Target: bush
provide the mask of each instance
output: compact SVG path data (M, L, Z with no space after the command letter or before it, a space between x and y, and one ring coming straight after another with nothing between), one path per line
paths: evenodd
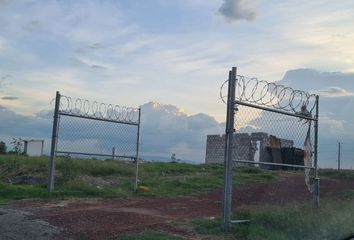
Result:
M62 178L63 182L67 182L72 180L76 178L79 172L78 169L77 165L75 164L73 159L69 158L63 158L60 163L59 167L62 174Z

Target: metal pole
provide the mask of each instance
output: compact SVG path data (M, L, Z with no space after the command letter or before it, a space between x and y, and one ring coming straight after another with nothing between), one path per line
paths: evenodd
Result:
M43 156L44 142L44 140L42 140L41 152L41 156Z
M140 133L141 115L141 108L138 109L139 115L138 119L137 134L136 151L136 166L135 181L134 190L137 191L138 189L138 184L139 178L138 180L139 172L139 158L140 138Z
M112 149L112 160L115 160L116 153L115 148L114 146Z
M54 188L54 184L55 166L55 156L57 144L58 136L59 116L60 96L60 94L58 90L56 93L55 105L54 114L52 136L51 147L50 164L48 182L48 187L47 185L48 192L52 192Z
M234 66L229 73L228 91L227 112L226 120L225 141L224 168L224 181L223 200L223 204L222 221L223 229L227 231L230 230L231 223L232 201L232 156L234 129L234 122L235 100L236 74L236 69Z
M341 156L341 144L342 143L338 142L338 170L340 170L341 166L340 168Z
M318 122L319 108L319 97L317 94L316 99L316 110L315 117L317 120L318 121L314 121L315 138L314 141L314 159L315 175L314 180L313 199L313 205L316 209L318 207L319 203L319 185L318 166L318 128L319 120Z

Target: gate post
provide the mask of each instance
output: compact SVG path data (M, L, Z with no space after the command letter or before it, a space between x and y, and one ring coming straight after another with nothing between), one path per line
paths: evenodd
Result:
M54 184L55 166L55 157L57 145L58 136L59 118L60 97L60 95L59 91L56 92L55 105L54 114L52 135L51 148L50 158L49 169L48 183L47 188L48 192L52 192L54 188Z
M230 230L231 223L232 201L232 161L234 129L235 98L236 78L236 72L237 70L235 66L229 73L228 88L227 113L226 119L225 142L224 165L224 177L223 200L222 225L223 229L227 231Z
M138 180L139 172L139 161L140 141L140 129L141 113L141 109L139 106L138 112L139 116L138 117L137 137L136 148L136 164L135 181L134 190L137 191L138 189L138 184L139 178Z
M315 173L313 187L313 205L316 209L319 205L319 185L318 166L318 125L319 101L319 97L317 94L316 99L316 109L315 118L316 120L314 124L315 135L314 144L314 161Z

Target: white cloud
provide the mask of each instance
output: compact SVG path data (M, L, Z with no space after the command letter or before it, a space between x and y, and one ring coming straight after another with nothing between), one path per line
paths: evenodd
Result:
M354 96L354 92L350 92L340 87L332 86L334 87L329 87L325 89L318 90L318 94L325 97L341 97L350 96Z

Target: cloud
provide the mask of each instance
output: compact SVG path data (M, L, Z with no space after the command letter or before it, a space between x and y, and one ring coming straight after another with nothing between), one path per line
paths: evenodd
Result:
M90 66L92 69L107 69L107 68L101 65L98 65L94 64Z
M9 82L8 80L13 76L9 75L4 75L6 76L2 76L0 79L0 88L4 87L11 84Z
M84 66L88 67L92 69L101 70L105 70L109 68L108 65L109 64L100 63L95 60L92 60L88 58L86 58L80 57L82 58L77 57L76 58L72 58L74 61Z
M320 95L320 97L347 97L354 96L354 73L330 72L323 72L312 69L296 69L287 71L282 79L279 83L293 88L294 89L299 89L303 90Z
M32 137L37 138L46 137L50 136L51 120L47 119L36 116L29 116L18 114L6 108L2 108L0 112L0 120L1 124L0 127L0 131L2 135L11 135L21 137Z
M339 97L350 96L354 96L354 93L352 92L350 92L340 87L329 87L329 88L318 90L318 94L325 97Z
M172 105L165 105L154 102L150 102L141 106L142 110L142 150L145 154L150 155L170 156L173 153L177 153L178 158L202 161L204 160L206 137L209 134L221 134L223 130L222 126L211 116L201 113L193 115L188 115L180 109Z
M19 98L15 96L5 96L0 99L5 100L10 100L10 101L14 100L18 100Z
M257 5L257 1L253 0L224 0L223 4L221 6L218 11L221 15L225 17L227 21L231 22L240 20L244 20L251 21L255 19L257 17L258 13Z
M354 124L352 120L354 117L353 107L354 108L354 73L328 72L322 72L311 69L295 69L287 72L281 81L277 83L291 88L303 90L320 95L319 110L319 163L321 167L333 167L333 160L337 151L336 146L336 142L340 141L348 144L354 142ZM306 125L294 118L270 112L266 112L248 108L240 105L236 117L236 125L240 131L248 132L263 131L279 137L294 140L297 147L302 147L305 138L308 125ZM344 166L348 168L354 166L350 155L346 151L343 155Z
M208 115L201 113L193 115L189 115L177 107L172 105L166 105L155 102L149 102L141 106L142 111L141 128L141 151L142 157L153 159L155 157L168 159L172 153L176 153L178 158L200 162L204 161L206 138L207 134L221 134L223 130L223 126L218 123L214 118ZM104 154L110 154L114 145L117 150L117 154L132 154L135 149L136 128L128 125L118 125L113 123L95 122L83 119L62 116L60 120L60 126L58 150L74 151L79 152L92 152ZM53 118L52 117L52 111L42 111L33 116L21 115L0 106L0 127L1 137L8 136L7 139L13 137L46 139L50 139ZM50 142L46 142L46 150L48 155Z
M105 46L101 43L92 43L94 44L90 44L79 48L75 50L75 52L80 54L84 54L94 51L101 49L104 49Z

